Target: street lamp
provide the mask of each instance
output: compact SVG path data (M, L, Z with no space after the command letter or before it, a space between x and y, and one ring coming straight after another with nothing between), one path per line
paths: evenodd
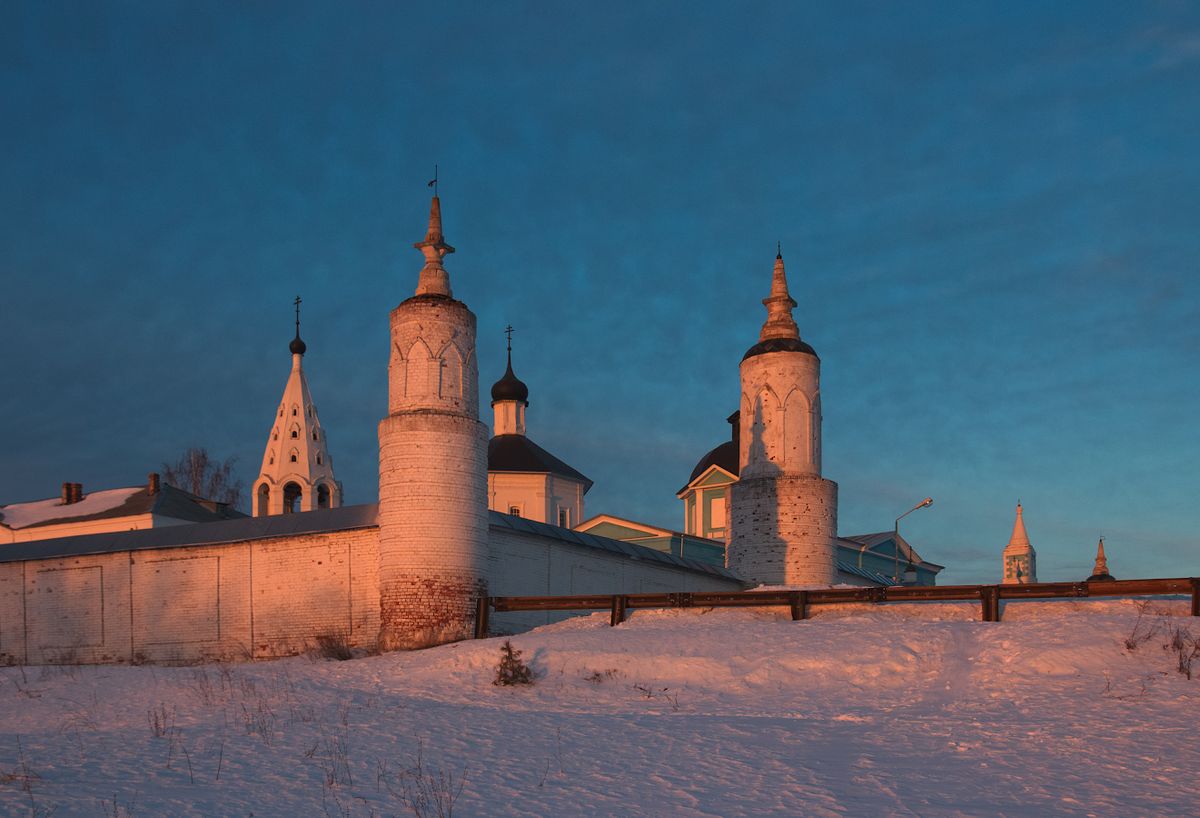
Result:
M932 505L933 497L927 497L918 504L895 519L894 528L894 580L898 584L916 584L916 569L912 561L911 548L908 555L908 562L904 574L904 582L902 583L899 566L900 539L899 534L899 521L915 511Z

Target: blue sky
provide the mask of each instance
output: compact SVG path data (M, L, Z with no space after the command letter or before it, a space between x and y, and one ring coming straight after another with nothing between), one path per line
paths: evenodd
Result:
M503 326L514 324L514 369L530 386L529 436L595 480L587 509L679 527L678 489L699 457L729 433L723 418L737 406L739 357L757 338L777 240L782 242L802 334L823 358L825 475L840 484L840 532L877 532L927 494L936 504L905 519L902 529L950 582L995 581L1019 497L1045 580L1083 578L1102 534L1116 576L1200 574L1200 435L1200 269L1200 10L1187 3L653 4L22 4L0 8L0 348L3 352L1 503L52 496L66 479L97 488L133 484L191 444L238 459L243 479L253 481L288 368L293 296L303 296L306 367L348 503L377 499L376 424L386 411L387 312L416 286L432 166L438 162L454 292L478 314L482 391L503 373Z

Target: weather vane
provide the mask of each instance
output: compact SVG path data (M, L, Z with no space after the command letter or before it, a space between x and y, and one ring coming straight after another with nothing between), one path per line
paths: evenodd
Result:
M435 171L434 178L428 182L427 186L433 188L435 197L438 196L438 166L439 165L435 164Z

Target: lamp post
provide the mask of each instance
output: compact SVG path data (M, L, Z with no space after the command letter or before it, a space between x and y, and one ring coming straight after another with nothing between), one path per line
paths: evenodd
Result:
M895 519L894 528L894 579L897 584L901 584L899 562L900 543L899 532L899 521L915 511L932 505L933 497L927 497L918 504ZM916 583L916 570L912 563L911 550L908 556L908 565L905 572L905 581Z

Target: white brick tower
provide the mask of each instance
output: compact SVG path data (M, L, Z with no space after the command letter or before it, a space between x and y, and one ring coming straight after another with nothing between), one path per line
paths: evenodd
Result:
M1018 501L1013 531L1003 553L1003 584L1037 584L1036 571L1036 553L1030 542L1023 520L1023 506Z
M479 420L477 362L475 352L476 317L463 303L454 299L442 258L455 250L443 240L439 197L432 198L429 230L424 240L414 245L425 257L415 294L395 308L390 314L389 413L379 424L380 462L379 504L381 625L379 645L382 650L421 648L465 638L472 635L477 598L486 593L488 542L486 490L488 428Z
M770 585L829 585L835 581L835 543L837 527L837 484L821 477L820 361L812 347L802 341L791 313L796 304L789 294L781 252L776 258L770 294L763 302L768 312L758 343L749 349L740 364L741 396L740 403L739 480L731 486L731 537L727 552L727 567L747 580Z
M302 360L307 348L300 336L299 296L296 300L296 334L289 346L292 359L292 366L265 449L259 476L254 485L253 496L253 516L262 516L339 507L341 503L341 488L334 476L332 460L302 366Z

